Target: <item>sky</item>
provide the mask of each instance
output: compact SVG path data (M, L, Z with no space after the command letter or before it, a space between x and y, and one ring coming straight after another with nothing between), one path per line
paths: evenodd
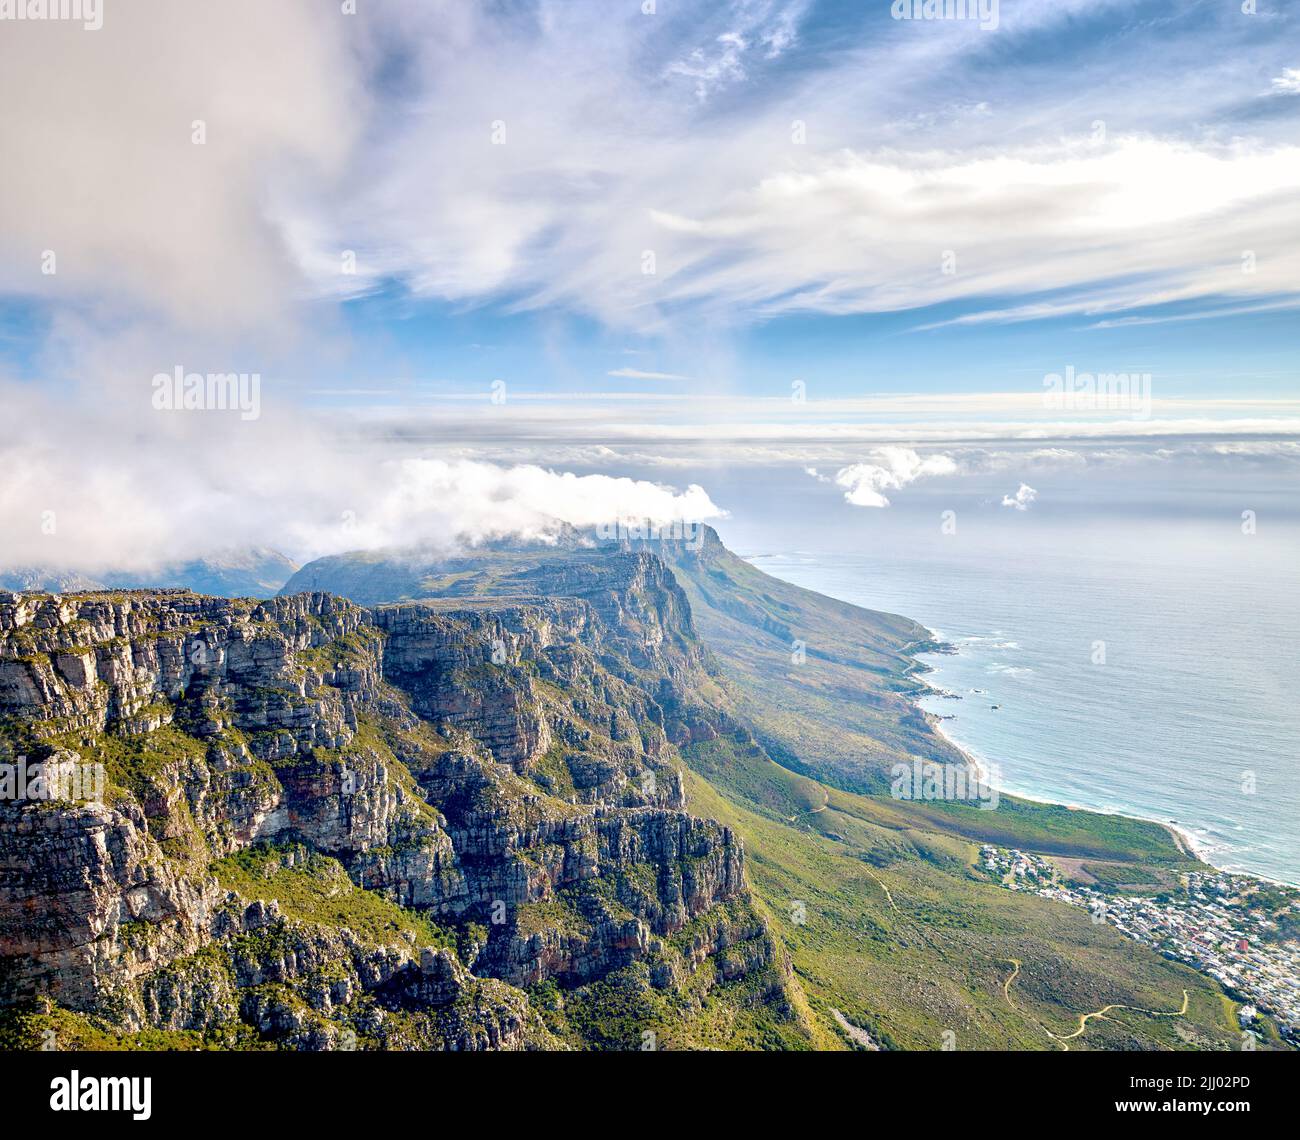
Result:
M739 470L773 470L848 512L889 510L926 487L992 479L994 508L1018 515L1043 509L1051 482L1116 471L1291 486L1300 465L1300 3L1271 0L1000 0L974 19L924 18L926 7L880 0L227 0L104 0L97 20L0 20L0 490L0 566L133 567L254 543L303 559L342 549L545 532L554 519L585 525L615 515L724 519ZM243 407L171 406L166 376L246 374ZM1075 377L1123 377L1104 397L1059 398Z

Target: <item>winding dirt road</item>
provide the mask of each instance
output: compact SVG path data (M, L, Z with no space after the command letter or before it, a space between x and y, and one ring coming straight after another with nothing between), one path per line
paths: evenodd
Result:
M824 792L826 798L824 803L820 807L804 812L787 817L786 822L791 823L808 816L826 811L829 805L829 795Z
M1079 1015L1079 1026L1075 1031L1067 1035L1057 1035L1040 1023L1040 1028L1065 1051L1069 1051L1068 1041L1078 1038L1086 1031L1088 1022L1093 1019L1117 1021L1106 1016L1111 1010L1124 1009L1145 1014L1150 1016L1167 1018L1185 1016L1189 1005L1189 992L1184 988L1182 1007L1177 1011L1160 1011L1116 1003L1107 1005L1096 1011ZM1021 962L1013 958L999 960L1013 965L1013 971L1003 983L1004 995L1010 1008L1018 1012L1023 1012L1015 1004L1011 996L1011 986L1021 971Z
M1085 1032L1088 1021L1094 1018L1105 1020L1116 1020L1105 1016L1110 1011L1116 1009L1125 1009L1138 1012L1157 1017L1177 1017L1185 1015L1189 1004L1189 992L1184 988L1182 1008L1177 1011L1158 1011L1119 1004L1108 1005L1097 1011L1079 1016L1079 1028L1072 1033L1064 1036L1058 1036L1047 1031L1055 1040L1062 1042L1070 1040L1080 1036Z

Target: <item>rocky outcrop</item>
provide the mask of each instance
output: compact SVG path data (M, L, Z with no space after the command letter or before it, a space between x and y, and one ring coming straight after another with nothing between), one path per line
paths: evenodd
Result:
M0 970L0 996L12 1000L33 993L47 994L72 1008L94 1008L105 989L154 968L158 962L198 949L219 893L209 876L189 877L165 857L148 832L141 808L127 801L115 809L100 805L32 806L0 804L0 944L4 955ZM148 950L123 935L131 924L145 924L159 932Z
M378 656L352 655L347 668L314 670L300 665L296 653L337 644L358 633L368 617L360 607L322 595L275 599L259 604L198 596L185 591L143 591L65 596L0 594L0 708L45 735L76 730L87 734L157 725L145 715L161 703L183 701L199 733L215 734L234 713L253 730L288 732L299 747L336 746L345 738L350 711L379 682ZM158 709L157 720L165 722L174 709Z
M532 985L555 977L571 983L587 982L644 957L654 939L674 936L719 904L744 895L743 852L728 830L681 814L650 809L638 809L576 821L552 842L534 848L542 857L538 877L501 885L511 920L495 928L476 963L519 986ZM536 925L528 908L558 898L563 905L540 910L546 921ZM606 891L587 893L580 888L590 880L600 880Z
M363 1036L379 1046L459 1049L516 1049L547 1040L523 995L489 979L474 978L449 949L378 946L363 940L348 928L303 923L284 916L275 903L243 903L231 894L215 914L208 952L174 961L114 995L119 1018L126 1027L210 1033L236 1022L285 1047L305 1049L356 1049Z
M522 990L551 980L577 988L641 962L662 982L715 958L723 982L771 969L772 943L748 904L741 844L722 826L688 817L673 741L727 717L699 700L711 667L691 628L689 605L662 563L644 553L623 553L600 566L554 564L521 572L505 599L387 606L370 610L321 592L254 602L167 591L0 596L0 762L14 764L73 754L108 774L102 803L0 801L0 1005L44 997L131 1030L228 1033L231 1025L291 1048L343 1048L353 1034L373 1047L506 1048L553 1043ZM245 856L280 849L310 853L311 874L270 861L250 879ZM334 912L354 891L365 923L356 930ZM395 941L392 932L412 913L428 916ZM319 859L336 860L343 888Z

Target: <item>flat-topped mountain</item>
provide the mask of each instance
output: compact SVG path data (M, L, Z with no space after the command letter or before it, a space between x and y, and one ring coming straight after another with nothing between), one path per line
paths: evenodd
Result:
M713 527L698 525L685 537L601 540L597 535L570 533L559 544L471 550L452 556L404 552L364 552L327 557L306 564L286 583L282 593L322 589L368 605L433 596L450 599L520 595L546 597L583 591L583 578L619 551L649 554L669 565L689 602L696 626L728 677L737 706L770 753L793 770L826 779L849 790L887 790L889 766L917 755L955 763L965 762L913 701L924 688L915 654L933 645L929 631L910 619L846 604L769 576L726 549Z
M31 1048L51 1031L65 1047L394 1048L945 1048L1057 1048L1068 1033L1070 1048L1231 1048L1239 1043L1232 1002L1218 984L1060 903L992 883L979 855L982 843L1038 853L1067 875L1173 891L1195 863L1159 825L1004 798L996 806L889 795L889 772L896 762L964 763L913 703L927 631L908 619L849 606L762 575L704 529L691 540L599 542L577 534L553 546L479 548L453 557L346 555L306 565L275 599L222 599L182 589L0 594L0 775L37 763L59 773L99 765L105 786L95 799L0 797L0 1044ZM1108 1005L1138 1012L1082 1022L1079 1017Z
M586 574L587 597L471 605L400 605L370 610L319 592L255 603L173 592L0 595L0 694L5 760L41 761L69 752L108 771L102 804L0 804L0 1001L52 1000L114 1033L152 1029L325 1048L353 1038L381 1047L509 1047L583 1045L595 1034L618 1046L640 1047L639 1028L624 1042L590 1020L613 977L628 1009L681 1045L713 1043L691 1006L732 1006L733 1032L799 1036L804 1031L787 997L788 968L745 888L743 843L727 828L688 815L676 745L718 734L728 719L704 700L714 685L682 594L661 561L627 553ZM533 1005L526 993L563 984L566 1000Z

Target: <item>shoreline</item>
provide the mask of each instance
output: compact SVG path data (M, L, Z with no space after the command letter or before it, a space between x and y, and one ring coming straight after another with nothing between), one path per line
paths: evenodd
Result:
M962 650L939 631L897 611L893 615L909 621L917 632L900 651L914 666L901 671L900 678L910 683L912 690L904 695L911 706L940 738L964 759L981 780L987 781L990 765L997 766L997 761L979 756L971 746L958 741L946 728L946 721L956 718L923 707L920 702L928 697L939 699L967 699L964 694L949 693L926 678L937 670L937 664L922 659L931 655L938 657L961 655ZM1196 835L1188 824L1135 811L1089 806L1056 796L1024 792L998 781L998 791L1028 802L1155 824L1163 828L1183 853L1221 874L1242 876L1294 890L1300 890L1300 879L1292 881L1259 871L1223 867L1216 860L1219 848ZM802 584L777 574L777 579L873 613L867 601L855 601L815 585ZM770 574L774 573L753 562L750 555L743 560Z
M1029 802L1156 824L1166 830L1183 853L1223 874L1244 876L1291 889L1300 889L1300 883L1293 883L1254 871L1229 869L1221 866L1211 858L1212 849L1185 825L1140 814L1089 806L1021 791L997 782L995 786L999 792ZM936 671L930 663L920 658L927 654L953 655L960 653L959 649L943 639L937 631L924 627L930 636L930 644L912 651L912 657L923 669L914 676L926 690L915 695L912 700L914 707L924 716L936 733L962 756L983 782L990 783L991 766L997 767L997 762L978 755L971 747L955 739L945 728L948 719L923 707L920 702L928 697L948 700L948 692L930 683L923 674Z

